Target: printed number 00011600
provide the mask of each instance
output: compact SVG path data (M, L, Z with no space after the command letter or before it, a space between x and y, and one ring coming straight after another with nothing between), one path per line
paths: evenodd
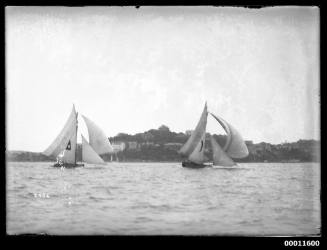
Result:
M318 246L320 245L320 241L318 240L285 240L284 243L285 246Z

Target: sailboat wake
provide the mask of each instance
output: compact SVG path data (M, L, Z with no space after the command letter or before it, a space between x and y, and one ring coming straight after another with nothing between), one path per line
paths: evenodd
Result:
M250 170L250 169L242 167L229 167L217 166L213 166L212 169L215 170L228 170L232 171L237 170Z

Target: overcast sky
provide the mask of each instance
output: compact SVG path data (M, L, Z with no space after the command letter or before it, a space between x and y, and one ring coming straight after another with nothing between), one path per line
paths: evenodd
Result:
M222 117L238 129L244 139L259 142L279 143L301 139L320 139L319 38L319 9L314 7L291 7L258 9L202 7L142 7L138 9L131 7L6 7L6 130L7 150L43 151L55 138L68 118L74 102L77 111L88 117L101 127L109 137L121 132L132 134L146 131L164 124L173 131L180 132L194 128L199 119L206 99L210 111ZM209 116L207 130L211 133L224 133L217 122ZM83 120L79 117L80 132L87 138L87 130Z

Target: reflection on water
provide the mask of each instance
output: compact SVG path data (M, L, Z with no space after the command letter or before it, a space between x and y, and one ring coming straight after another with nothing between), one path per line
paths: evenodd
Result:
M314 163L261 163L239 164L239 169L208 168L195 170L182 168L180 163L109 163L104 167L90 165L84 168L68 169L51 168L51 163L24 163L8 162L7 167L7 234L36 233L80 235L91 234L118 234L139 235L143 234L216 235L311 235L320 234L320 164Z

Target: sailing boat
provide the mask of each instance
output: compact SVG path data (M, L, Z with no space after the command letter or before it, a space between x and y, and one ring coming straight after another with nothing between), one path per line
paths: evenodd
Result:
M57 137L43 153L48 156L57 156L57 162L52 166L57 167L64 167L68 168L81 167L85 164L77 163L76 159L77 143L78 118L78 114L75 109L74 104L72 111L65 125ZM114 152L108 139L103 131L93 122L89 119L83 116L87 126L89 135L89 144L82 134L82 161L86 163L95 164L105 164L104 160L99 156L101 154Z
M227 139L225 144L223 148L218 144L214 138L210 134L210 141L212 146L213 160L213 165L216 166L231 167L236 165L232 158L243 158L248 156L248 150L246 145L239 132L231 125L221 118L207 111L207 103L205 103L205 106L198 123L195 129L187 141L178 152L183 156L188 159L182 162L182 167L195 168L202 168L211 165L205 164L206 159L204 153L206 134L206 129L208 113L210 113L219 123L227 133Z

